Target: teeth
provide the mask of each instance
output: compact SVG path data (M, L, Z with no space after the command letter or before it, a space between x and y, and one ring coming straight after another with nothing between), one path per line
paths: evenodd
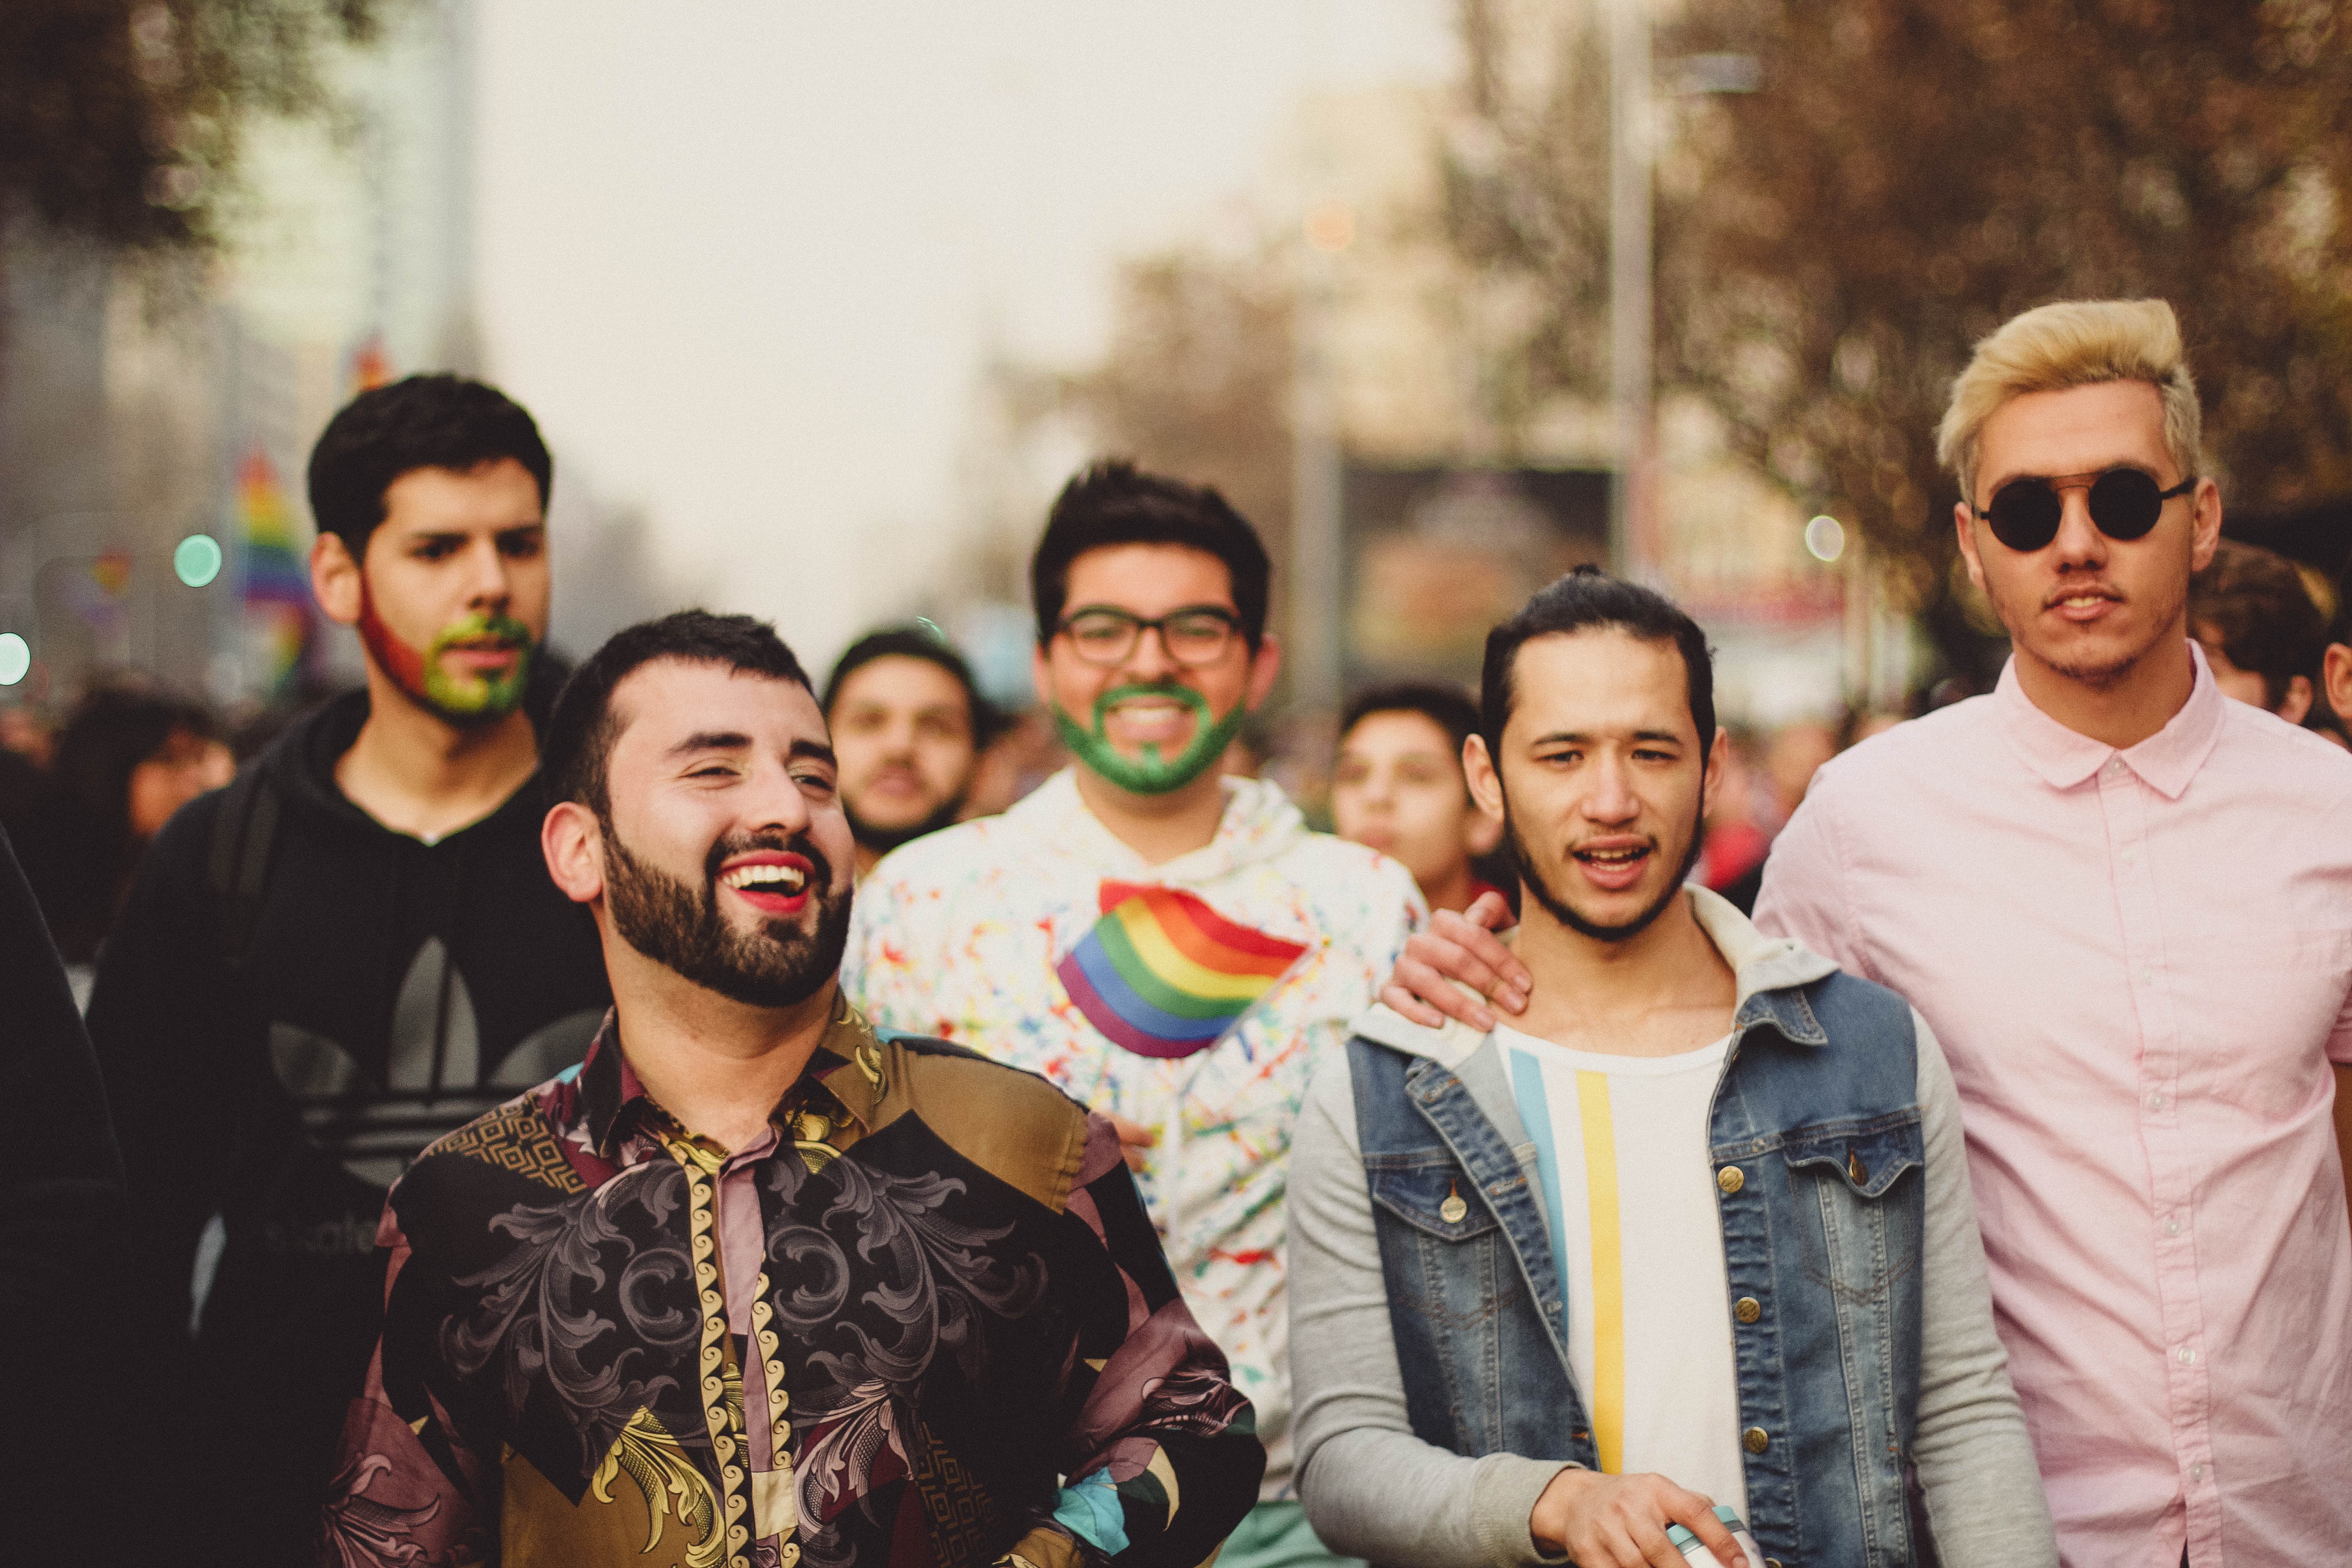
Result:
M772 888L788 894L799 891L805 882L805 874L796 868L782 865L759 864L740 867L721 875L721 886L735 889Z

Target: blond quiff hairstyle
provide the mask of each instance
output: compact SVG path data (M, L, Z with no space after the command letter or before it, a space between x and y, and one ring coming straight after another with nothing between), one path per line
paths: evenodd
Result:
M1980 431L1992 414L2015 396L2115 381L2140 380L2155 385L2162 400L2167 447L2183 479L2197 473L2201 423L2199 401L2186 360L2177 317L2168 301L2152 300L2062 301L2032 309L2011 319L1976 344L1971 361L1954 383L1949 405L1937 432L1937 457L1958 479L1963 500L1973 506Z

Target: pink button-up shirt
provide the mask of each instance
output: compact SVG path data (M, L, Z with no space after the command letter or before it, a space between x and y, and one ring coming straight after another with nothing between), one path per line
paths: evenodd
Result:
M2352 756L2218 691L2200 653L2190 700L2158 734L2120 752L2067 729L2035 708L2008 669L1995 692L1896 728L1829 763L1773 849L1755 918L1908 997L1941 1039L1957 1081L1997 1315L2069 1568L2178 1568L2185 1546L2193 1568L2352 1561L2352 1230L2332 1118L2335 1064L2352 1060Z

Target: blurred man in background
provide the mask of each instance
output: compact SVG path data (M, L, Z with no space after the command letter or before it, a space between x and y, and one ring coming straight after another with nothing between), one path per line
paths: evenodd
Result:
M1433 682L1403 682L1370 689L1351 700L1344 711L1331 788L1333 824L1339 837L1379 850L1405 865L1431 910L1462 910L1493 885L1479 876L1475 861L1495 851L1501 839L1502 823L1481 811L1469 792L1462 762L1464 742L1477 731L1478 706L1461 689Z
M1286 1159L1292 1128L1315 1062L1337 1047L1421 916L1421 900L1405 869L1362 847L1312 832L1276 785L1220 775L1217 763L1276 679L1279 649L1265 631L1271 568L1256 531L1215 491L1110 462L1078 474L1056 500L1032 563L1035 684L1076 762L1004 814L941 830L887 857L860 888L844 973L845 991L877 1025L949 1038L1045 1077L1118 1123L1185 1297L1254 1405L1269 1460L1260 1502L1219 1559L1225 1568L1324 1560L1291 1487L1285 1273Z
M199 795L226 784L235 769L212 712L199 703L157 692L101 686L79 702L61 731L43 786L29 810L9 826L19 845L24 868L81 1000L86 1002L94 962L121 908L145 849L178 809Z
M552 464L530 415L491 387L439 374L365 392L330 421L310 462L313 588L326 615L360 631L368 684L295 723L231 785L181 810L157 840L103 956L89 1017L126 1160L131 1211L133 1333L157 1400L137 1499L157 1510L158 1557L269 1565L307 1562L342 1409L360 1386L380 1320L383 1273L374 1245L386 1189L422 1147L479 1112L578 1059L609 1001L593 922L551 884L539 847L540 817L532 665L547 626L550 581L544 515Z
M823 704L839 761L843 799L856 838L856 874L862 879L891 849L955 822L963 807L992 728L990 710L961 654L928 628L909 626L877 630L853 643L835 664L825 686Z
M2325 620L2292 562L2257 546L2224 540L2218 542L2212 560L2191 578L2189 616L2191 634L2202 649L2216 686L2223 695L2274 713L2290 724L2301 724L2313 707L2327 637Z

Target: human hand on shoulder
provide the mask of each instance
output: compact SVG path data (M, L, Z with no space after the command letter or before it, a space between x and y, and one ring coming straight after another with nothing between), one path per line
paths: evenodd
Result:
M1665 1534L1668 1524L1679 1524L1695 1533L1724 1568L1762 1568L1748 1563L1733 1537L1713 1512L1713 1501L1657 1474L1612 1475L1579 1468L1567 1468L1554 1477L1538 1500L1530 1515L1529 1531L1537 1548L1548 1555L1566 1555L1580 1568L1687 1568L1686 1559Z
M1159 1135L1155 1130L1131 1118L1107 1111L1106 1116L1118 1137L1122 1156L1130 1170L1139 1173L1144 1172L1147 1151L1157 1145Z
M1434 911L1429 929L1412 936L1379 997L1395 1012L1427 1027L1440 1028L1449 1016L1481 1032L1496 1026L1495 1013L1466 997L1450 981L1466 984L1507 1014L1523 1014L1533 984L1530 972L1494 933L1512 924L1508 903L1499 892L1482 893L1466 912Z

